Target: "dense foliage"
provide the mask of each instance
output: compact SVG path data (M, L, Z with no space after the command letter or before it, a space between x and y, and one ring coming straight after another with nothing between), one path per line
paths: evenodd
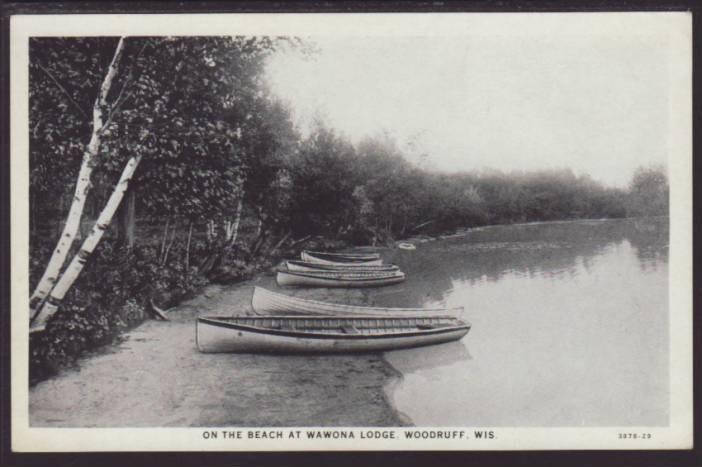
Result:
M266 58L282 44L300 44L290 39L245 37L126 38L122 62L108 98L113 103L91 179L92 185L83 223L89 227L105 203L127 159L139 154L143 159L128 190L133 209L112 226L45 331L31 340L32 371L41 376L84 350L112 339L119 331L144 319L152 302L168 308L210 281L237 281L271 265L275 259L314 241L322 247L354 243L382 243L420 233L446 232L456 228L500 223L667 214L668 186L662 167L639 168L627 190L605 187L585 176L577 176L567 169L524 173L483 172L450 174L427 171L409 162L396 142L385 134L368 138L356 146L320 121L310 135L302 137L293 125L290 111L267 87L264 74ZM72 197L81 156L90 137L92 106L117 44L117 38L35 38L30 41L30 129L31 287L36 284L50 255ZM137 234L134 242L124 243L126 227ZM320 236L340 243L320 244Z
M293 170L295 183L293 201L298 223L292 227L298 235L311 232L338 235L353 232L355 241L368 241L402 237L421 232L443 232L462 226L588 218L614 218L635 215L663 215L667 213L667 182L665 171L660 167L643 168L638 170L629 190L605 187L585 175L577 176L568 169L510 173L495 171L449 174L426 171L408 162L393 140L384 135L367 139L355 147L329 129L320 126L302 143Z

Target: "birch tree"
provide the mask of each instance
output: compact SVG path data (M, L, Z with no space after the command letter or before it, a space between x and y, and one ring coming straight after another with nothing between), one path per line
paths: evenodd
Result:
M112 220L128 188L129 183L143 156L139 155L130 159L125 167L119 180L107 203L102 211L90 233L83 243L79 252L75 255L43 306L33 318L30 330L34 332L44 330L47 321L57 310L66 294L79 275L88 259L101 239Z
M69 252L79 228L87 195L90 188L90 180L93 167L93 159L98 156L100 149L102 136L111 114L115 109L116 102L112 105L108 104L107 98L119 69L119 64L124 48L124 36L118 42L111 61L101 85L92 110L92 133L83 156L75 188L75 193L63 229L56 246L43 274L30 298L31 316L35 317L57 280L61 269ZM57 81L56 86L62 86Z
M190 223L190 238L194 220L209 218L235 205L240 217L239 201L243 200L241 151L236 144L241 126L222 117L236 111L243 120L248 118L250 101L260 98L265 55L274 48L275 39L267 38L198 37L194 38L135 38L129 42L140 49L111 106L107 102L115 81L125 41L121 38L101 87L94 115L93 135L89 144L87 169L100 171L101 179L119 178L96 223L62 276L56 281L60 269L47 275L53 287L40 287L47 300L34 300L31 331L43 329L77 279L111 222L130 183L139 195L141 203L158 215L176 218L183 215ZM87 180L87 189L81 181L81 194L86 194L90 179L81 172L81 180ZM150 44L147 58L140 54ZM132 69L139 69L138 76L132 79ZM128 99L130 104L123 109L119 106ZM60 250L65 261L68 248ZM95 157L99 150L107 157ZM144 170L136 171L141 162Z
M230 246L235 244L238 236L239 229L242 213L245 195L244 180L242 176L240 176L238 182L239 187L238 198L234 215L233 220L227 220L225 224L225 244Z

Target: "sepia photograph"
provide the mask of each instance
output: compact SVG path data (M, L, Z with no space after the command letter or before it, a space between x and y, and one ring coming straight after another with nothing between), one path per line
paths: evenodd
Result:
M17 15L11 22L12 364L12 447L19 452L158 450L417 450L692 449L692 21L689 12L650 13L127 15Z

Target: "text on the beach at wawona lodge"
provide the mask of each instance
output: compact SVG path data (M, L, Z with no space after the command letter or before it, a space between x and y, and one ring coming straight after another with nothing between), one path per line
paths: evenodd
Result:
M342 440L346 439L357 440L441 440L496 439L494 430L430 429L405 429L391 430L369 429L351 429L347 430L333 429L250 429L236 430L221 429L217 430L203 430L201 439L212 440L271 440L294 439L323 440Z

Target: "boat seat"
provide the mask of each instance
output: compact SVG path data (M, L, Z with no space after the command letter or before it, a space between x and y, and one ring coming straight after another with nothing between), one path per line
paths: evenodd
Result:
M342 332L346 334L359 334L359 330L355 327L350 325L342 325L341 328Z

